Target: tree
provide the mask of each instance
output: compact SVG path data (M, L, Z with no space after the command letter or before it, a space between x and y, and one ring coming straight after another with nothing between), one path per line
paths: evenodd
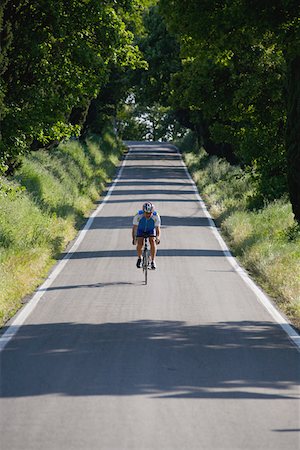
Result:
M1 124L4 117L7 111L5 103L5 99L6 93L7 88L3 78L3 74L7 68L8 61L7 54L9 48L11 44L12 36L9 23L4 23L4 10L8 0L5 0L0 6L0 155L3 151L2 140L2 133ZM0 159L0 175L6 171L7 167L3 160Z
M295 218L300 224L300 123L300 21L300 3L296 0L277 0L271 3L266 0L245 0L245 9L249 11L248 20L252 24L259 23L255 26L261 34L267 30L273 30L278 42L281 47L286 63L287 68L286 85L286 110L287 114L286 135L287 164L288 168L287 174L290 198ZM257 9L258 5L260 9L260 13L258 16Z
M291 58L289 62L288 77L288 101L287 99L288 116L286 134L288 168L288 181L290 197L294 214L296 219L300 224L300 55Z
M129 91L134 102L130 105L120 106L118 114L119 127L126 139L135 129L140 137L143 132L143 138L151 140L157 140L176 139L183 131L173 110L169 103L170 87L170 81L173 73L177 71L180 67L179 46L174 36L167 31L163 17L159 14L157 6L153 6L144 12L143 21L143 26L136 38L137 43L147 64L137 70L127 72L127 94Z
M142 13L144 2L140 0L126 0L118 2L111 0L100 2L96 0L58 0L29 1L25 0L7 0L4 9L4 21L10 24L13 35L12 44L7 52L8 63L2 75L6 86L5 107L7 112L2 121L2 144L1 157L9 164L11 171L18 160L18 156L32 148L38 148L79 133L85 119L85 115L92 99L96 97L108 81L112 67L134 67L142 57L134 41L134 35L129 26L129 16L136 17Z
M217 141L230 144L243 163L249 165L256 174L262 195L271 198L282 195L286 189L286 174L288 175L290 196L296 219L299 221L299 201L300 197L299 184L299 145L296 122L299 102L295 96L299 90L295 86L298 75L299 59L299 2L292 0L278 0L271 2L264 0L242 0L217 2L192 0L186 3L175 0L160 1L161 10L171 30L175 31L180 38L183 69L176 75L177 81L182 74L180 101L183 108L198 112L197 116L202 117L208 125L210 135ZM289 105L285 104L286 90L288 90Z
M163 18L160 14L157 6L153 6L146 11L144 15L144 32L137 38L137 43L143 54L144 59L147 61L147 66L143 67L136 71L132 72L132 83L136 102L141 105L150 106L155 103L164 106L169 106L169 101L170 87L169 85L172 74L177 72L180 67L179 45L175 37L167 30L165 22Z

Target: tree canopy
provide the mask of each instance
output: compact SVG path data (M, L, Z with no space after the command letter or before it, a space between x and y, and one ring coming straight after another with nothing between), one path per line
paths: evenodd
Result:
M12 167L18 156L28 149L48 144L79 133L91 100L96 97L108 81L112 68L135 68L142 64L142 56L134 41L135 25L140 23L140 16L145 6L142 0L125 0L116 2L112 0L101 2L97 0L58 0L29 1L25 0L6 0L0 10L1 39L4 51L0 61L1 73L1 93L0 98L2 139L1 146L2 166Z
M225 157L233 164L238 163L252 175L257 187L257 204L280 197L288 192L296 219L300 222L300 7L299 0L188 0L106 0L102 2L95 0L3 0L0 6L1 53L0 58L0 113L1 117L0 174L13 171L23 153L53 144L71 136L76 136L89 130L100 132L106 120L114 119L122 138L174 139L184 133L185 127L193 129L197 134L199 142L208 153Z
M251 170L257 181L262 198L275 198L287 191L287 182L296 219L300 221L300 141L299 125L300 25L300 6L297 0L278 0L270 2L266 0L225 0L221 1L193 0L186 2L175 0L165 0L160 2L160 9L170 30L177 35L181 50L182 69L173 76L172 85L173 89L172 100L174 107L186 110L195 128L202 137L204 145L209 151L212 141L220 145L228 144L241 163Z

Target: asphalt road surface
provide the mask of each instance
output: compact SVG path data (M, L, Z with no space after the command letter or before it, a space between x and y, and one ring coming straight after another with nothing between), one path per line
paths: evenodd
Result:
M1 353L1 413L0 450L61 449L212 449L300 449L299 351L229 263L211 229L175 148L169 145L133 143L119 180L79 246L17 333ZM141 270L136 268L135 250L131 242L132 218L145 200L153 201L162 218L162 236L157 258L157 270L149 272L149 284L145 287Z

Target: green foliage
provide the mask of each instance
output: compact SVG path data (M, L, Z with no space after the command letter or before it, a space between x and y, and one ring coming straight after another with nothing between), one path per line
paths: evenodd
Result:
M172 73L180 67L179 46L175 38L167 31L165 23L156 6L152 6L145 13L143 17L143 28L137 36L136 41L143 54L146 64L134 71L129 71L123 83L127 84L130 93L125 102L119 106L117 110L118 130L121 136L126 139L172 140L184 134L184 129L180 126L172 108L168 105L169 91L169 85Z
M300 86L299 82L300 74L300 54L291 58L288 65L288 102L287 100L288 108L287 132L286 134L288 169L288 181L290 196L294 214L297 221L300 225L300 179L299 175L300 171Z
M11 181L9 181L3 177L0 177L0 198L5 197L9 199L14 200L21 192L25 190L25 187L19 185Z
M48 0L43 2L22 0L7 0L0 11L12 34L11 45L7 47L5 64L0 60L2 80L0 87L0 108L5 110L5 115L2 120L1 162L4 171L7 163L12 170L15 166L19 156L29 151L30 146L36 148L78 135L82 126L86 112L92 99L96 97L108 81L112 67L122 70L129 67L133 69L141 64L141 54L134 42L133 21L143 12L144 2L136 0L100 2L96 0L88 0L84 2L78 0L58 1ZM4 105L2 99L5 92Z
M0 295L0 326L19 308L22 298L39 284L56 257L75 236L77 228L81 225L114 172L124 147L114 136L111 130L106 130L102 137L91 135L83 145L74 140L60 145L52 152L41 150L25 157L22 165L11 180L0 178Z
M200 151L190 150L184 153L184 158L189 169L192 173L193 177L203 196L212 209L212 213L219 221L232 212L247 209L252 202L255 196L257 187L253 182L249 173L244 172L239 166L232 166L226 161L215 156L209 157L202 148Z
M112 156L120 154L120 149L112 135L107 131L101 140L90 137L84 145L75 140L60 145L51 153L41 150L33 153L25 158L22 165L15 174L15 178L22 186L26 188L30 196L41 210L56 217L64 217L77 215L79 220L84 213L83 207L97 198L99 187L103 187L107 181L107 174L111 174L115 167L116 159L112 162Z
M180 139L174 141L174 145L179 147L181 152L190 154L192 153L197 154L198 152L199 144L198 142L196 133L191 131L187 131Z
M141 140L146 139L147 133L147 126L145 122L138 119L139 113L137 112L135 104L130 103L126 103L118 109L117 120L118 131L121 138L125 140Z
M168 106L169 88L169 84L172 74L179 70L180 65L179 50L179 45L175 37L168 32L164 19L159 13L157 5L147 11L144 16L144 25L145 29L144 34L139 37L137 41L140 48L147 63L147 67L138 70L133 73L133 80L135 99L139 106L151 106L156 103L160 103L163 106Z
M8 62L7 53L11 45L12 35L10 27L8 23L4 21L4 10L7 4L8 0L3 0L0 6L0 176L6 172L8 167L7 166L1 155L4 155L4 148L2 138L2 122L7 112L7 107L5 101L5 99L7 88L6 84L4 80L3 75L7 68Z
M299 56L300 28L299 22L300 8L299 2L280 0L272 2L253 0L238 0L234 2L227 0L223 2L165 0L160 2L160 9L170 29L177 37L180 42L182 68L172 77L172 94L171 99L173 108L189 110L189 118L202 137L206 148L208 139L218 144L229 144L241 163L250 169L255 178L258 188L258 196L262 199L273 199L279 197L288 190L287 175L289 179L290 195L296 217L300 215L300 193L298 179L300 158L299 127L299 95L297 87L299 78L299 64L294 63ZM286 159L286 134L289 149L290 159ZM287 85L287 73L291 69L291 83ZM288 108L286 90L288 88Z
M13 199L9 196L1 198L0 235L0 243L1 251L3 248L7 249L14 247L20 249L28 248L34 246L38 246L47 241L54 242L51 238L51 234L52 218L43 214L36 204L33 203L27 195L22 194L17 196Z
M248 269L264 288L273 297L280 308L290 319L295 326L300 327L300 251L300 237L299 230L295 226L291 206L286 200L278 200L266 205L263 209L253 212L237 212L228 217L223 223L222 228L229 240L234 252L238 255L244 266Z
M294 221L291 206L286 198L269 202L256 209L250 208L256 195L257 185L250 174L237 167L232 167L225 161L215 157L208 157L203 150L199 151L191 151L191 147L184 152L185 162L210 210L210 212L220 227L234 254L239 258L243 265L269 294L273 297L280 308L290 319L295 326L300 327L300 232L299 225Z
M122 109L120 108L117 115L118 125L118 130L121 137L126 140L142 140L144 139L152 141L164 140L173 141L184 136L185 131L178 122L171 108L162 106L158 103L155 103L150 106L145 106L137 104L135 102L125 104Z

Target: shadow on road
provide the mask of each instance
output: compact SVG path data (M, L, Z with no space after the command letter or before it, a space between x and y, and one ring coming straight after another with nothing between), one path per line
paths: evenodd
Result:
M145 191L146 195L146 196L138 198L122 199L114 200L108 199L110 200L106 200L106 204L116 204L129 203L134 205L138 204L141 208L142 205L148 198L149 197ZM171 198L163 198L159 197L155 198L151 197L151 200L153 200L153 202L160 202L160 203L164 202L189 203L197 203L197 200L193 199L182 199L178 198L178 197L173 199ZM95 202L96 205L101 203L101 201L97 201L99 202Z
M191 189L187 190L174 190L170 189L168 190L159 188L157 189L150 189L146 188L144 189L138 189L124 190L116 189L110 194L113 196L130 196L139 195L143 194L149 196L147 197L154 195L172 195L176 196L181 195L195 195L195 191Z
M265 399L296 399L288 390L299 382L299 356L277 325L267 322L233 322L188 326L184 322L146 320L124 323L89 324L85 323L59 323L23 326L2 354L2 397L21 397L54 394L72 396L113 396L146 395L155 398L192 398Z
M113 258L136 257L136 250L133 248L132 250L128 250L124 249L116 250L77 251L71 254L62 254L61 258L69 256L69 259L78 259L101 258ZM161 249L161 247L158 251L159 258L164 257L224 257L224 253L223 250L203 249L180 249L182 248L174 249Z
M90 228L91 230L96 229L114 229L131 228L132 224L133 216L98 216L94 218ZM210 226L209 219L205 217L201 217L193 216L191 217L161 216L162 226L167 227L206 227Z
M139 153L135 152L131 152L127 157L127 161L148 161L152 160L156 161L162 159L160 160L173 161L181 161L181 157L180 155L175 153L171 155L164 152L150 152L152 153L147 152Z
M42 291L52 291L59 290L57 291L74 289L87 288L91 288L96 289L114 286L116 287L121 286L138 285L135 283L130 282L126 282L112 281L114 282L110 282L87 284L79 284L64 286L60 286L50 287L43 289L39 289L40 293Z
M190 181L184 182L183 180L182 182L178 181L172 182L159 180L161 181L140 181L136 180L132 181L124 181L121 179L122 180L118 180L117 186L145 186L156 186L167 185L168 187L175 186L191 187L191 185ZM108 186L109 186L113 185L112 184L111 182Z
M122 174L122 180L140 180L171 179L169 180L178 179L188 179L184 168L171 166L168 167L163 165L161 166L154 166L150 167L150 166L146 168L142 166L134 165L136 166L125 166L124 170Z

